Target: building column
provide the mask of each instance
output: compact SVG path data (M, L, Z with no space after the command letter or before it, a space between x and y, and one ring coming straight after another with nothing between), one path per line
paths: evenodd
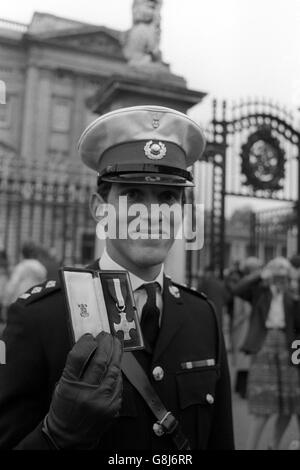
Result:
M34 153L34 143L36 135L37 116L36 115L38 96L37 97L38 85L39 73L38 69L35 65L31 64L27 68L26 79L25 92L23 108L23 124L22 129L21 152L21 156L27 159L33 160L35 156Z
M48 148L50 136L49 133L51 114L51 76L52 72L49 70L42 70L40 76L37 96L36 123L35 122L36 130L36 138L32 144L33 154L37 157L38 161L45 161L47 158Z
M74 97L72 114L70 134L70 156L72 161L79 160L79 156L77 148L78 141L80 136L84 129L86 124L85 119L86 114L85 93L85 80L81 77L76 77L74 84Z

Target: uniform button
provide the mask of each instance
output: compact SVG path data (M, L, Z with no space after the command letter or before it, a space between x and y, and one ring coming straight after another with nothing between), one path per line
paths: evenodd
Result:
M154 368L152 372L153 377L155 381L160 381L162 380L164 376L164 372L162 368L159 366L158 366Z
M206 400L209 404L213 404L214 402L214 398L211 394L207 394L206 396Z

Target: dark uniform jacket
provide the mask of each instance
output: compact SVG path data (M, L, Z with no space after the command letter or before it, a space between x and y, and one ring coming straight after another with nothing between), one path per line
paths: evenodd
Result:
M230 383L223 339L213 310L205 297L179 285L180 297L174 295L171 279L164 278L162 325L153 355L140 351L134 353L147 370L153 386L168 410L172 411L180 421L183 432L189 438L192 449L234 449L233 438ZM10 307L8 322L3 339L6 343L7 351L6 366L0 366L0 449L51 449L41 430L43 420L48 412L54 388L61 376L71 344L68 332L68 319L64 296L58 281L43 284L41 289L33 289ZM123 378L123 398L120 416L114 419L109 429L102 437L99 449L107 450L146 449L176 450L169 435L159 437L154 434L153 425L156 420L142 398L124 376ZM160 381L152 378L152 370L159 365L164 373ZM215 359L215 365L205 365L208 359Z
M267 333L266 322L270 308L272 299L272 294L270 288L263 283L259 274L251 274L240 281L234 288L234 294L244 299L252 304L252 309L248 331L243 345L241 349L248 354L255 354L260 350L264 342ZM291 346L293 341L300 337L300 304L299 299L286 292L283 297L285 320L285 332L287 349L291 352Z

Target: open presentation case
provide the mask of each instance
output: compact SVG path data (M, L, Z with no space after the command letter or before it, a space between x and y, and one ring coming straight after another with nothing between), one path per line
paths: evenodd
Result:
M124 351L129 351L143 349L144 344L133 294L129 276L127 271L105 271L64 267L60 269L60 274L65 294L69 316L69 323L73 344L84 334L89 333L96 337L102 330L116 336L123 342Z

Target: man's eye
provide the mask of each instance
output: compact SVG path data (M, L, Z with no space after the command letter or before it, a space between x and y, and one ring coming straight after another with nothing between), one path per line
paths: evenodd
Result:
M129 189L123 194L130 200L137 200L141 198L141 192L139 190L135 189Z
M175 193L171 191L167 191L169 192L165 192L160 195L160 200L162 203L166 203L171 204L179 203L181 199L179 194Z

